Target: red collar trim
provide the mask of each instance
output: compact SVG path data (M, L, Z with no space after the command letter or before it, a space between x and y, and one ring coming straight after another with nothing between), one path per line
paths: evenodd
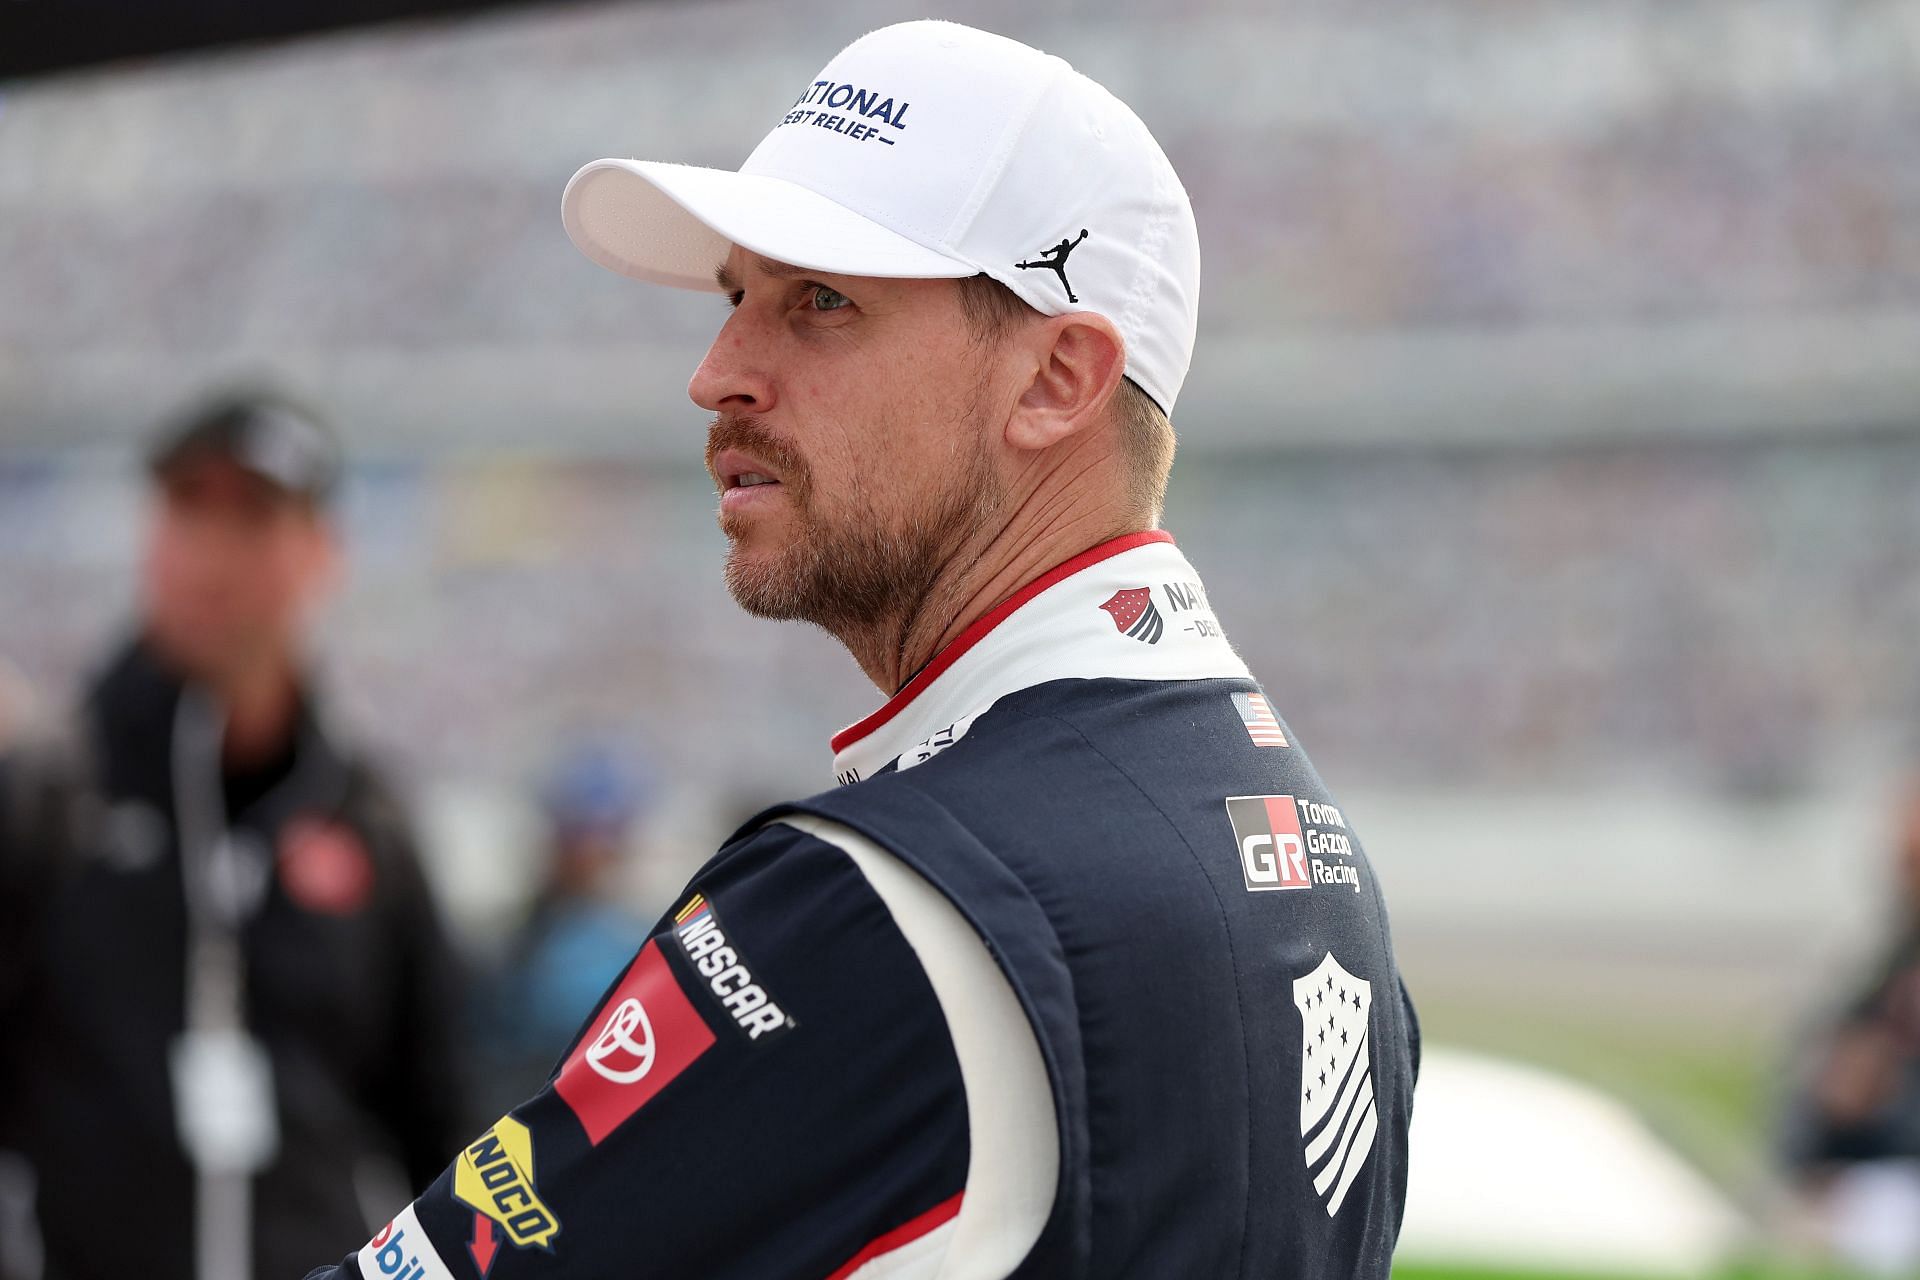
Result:
M1122 553L1152 543L1173 543L1172 535L1162 530L1150 530L1124 535L1090 548L1033 580L970 625L878 710L834 735L830 747L837 754L890 722L936 679L1008 617L1039 594L1075 574Z

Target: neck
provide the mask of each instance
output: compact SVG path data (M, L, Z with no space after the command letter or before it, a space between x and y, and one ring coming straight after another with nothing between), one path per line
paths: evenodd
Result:
M210 683L226 714L221 757L225 765L242 768L269 760L285 749L296 728L300 702L297 679L292 661L284 655L228 674Z
M1053 463L1039 478L1026 477L997 512L947 557L923 594L895 614L866 627L846 628L835 633L869 678L888 697L897 692L943 648L977 620L1029 582L1089 547L1152 526L1119 499L1120 485L1093 485L1088 466L1069 459ZM1089 489L1109 496L1089 499Z

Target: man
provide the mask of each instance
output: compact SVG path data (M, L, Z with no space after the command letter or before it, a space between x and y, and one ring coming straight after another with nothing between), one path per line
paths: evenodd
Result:
M0 655L0 754L27 733L34 713L35 697L32 686L18 669L4 657Z
M711 1279L1385 1276L1401 1215L1417 1036L1390 950L1380 890L1347 822L1224 638L1198 579L1156 523L1172 444L1167 421L1194 343L1199 248L1187 198L1165 157L1129 109L1055 57L958 25L917 21L864 36L807 84L739 174L623 160L590 163L568 185L563 222L589 258L646 281L723 292L731 309L689 392L714 418L708 441L733 594L751 613L814 622L836 635L890 700L833 740L839 789L766 811L709 861L608 992L542 1091L476 1140L438 1182L333 1275L411 1280L638 1275Z
M1895 865L1897 917L1893 934L1870 969L1827 1016L1807 1062L1796 1065L1801 1076L1783 1116L1783 1151L1796 1191L1809 1212L1816 1234L1839 1260L1866 1273L1891 1274L1912 1271L1920 1262L1920 779L1910 779L1901 800Z
M609 743L579 741L564 751L540 792L546 827L542 874L525 915L507 942L492 972L476 992L474 1055L481 1067L481 1123L523 1099L545 1080L556 1049L595 1007L609 977L623 969L648 934L648 920L629 908L621 882L648 808L651 788L634 761Z
M355 1175L375 1155L402 1161L419 1188L459 1149L458 1063L451 1029L458 998L447 952L402 816L384 786L323 728L302 653L311 618L337 575L339 548L324 506L341 469L336 445L319 422L279 400L246 396L214 404L165 434L150 459L156 492L141 565L143 625L93 688L65 746L22 749L0 772L0 1147L15 1147L33 1169L48 1280L126 1277L229 1280L290 1275L366 1235Z

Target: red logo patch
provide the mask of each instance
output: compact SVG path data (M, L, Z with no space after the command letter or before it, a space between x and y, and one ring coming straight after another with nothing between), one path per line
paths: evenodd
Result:
M657 939L647 942L593 1021L588 1035L573 1047L555 1082L555 1089L579 1119L591 1142L596 1146L715 1043L715 1035L689 1002L659 949Z
M329 819L308 817L291 820L281 832L277 861L280 881L290 900L316 915L348 916L361 910L370 899L376 878L372 860L360 836L345 824Z

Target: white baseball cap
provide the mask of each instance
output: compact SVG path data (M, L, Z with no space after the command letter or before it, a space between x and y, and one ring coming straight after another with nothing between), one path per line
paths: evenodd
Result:
M1139 118L1113 95L1064 61L1010 39L949 22L925 20L885 27L850 44L807 85L737 172L654 161L602 158L579 169L563 194L562 217L568 236L591 260L626 276L679 288L719 292L714 274L734 244L785 264L838 274L926 279L989 274L1045 315L1090 311L1109 317L1125 340L1126 374L1169 413L1189 367L1198 319L1199 247L1190 202L1170 162Z

